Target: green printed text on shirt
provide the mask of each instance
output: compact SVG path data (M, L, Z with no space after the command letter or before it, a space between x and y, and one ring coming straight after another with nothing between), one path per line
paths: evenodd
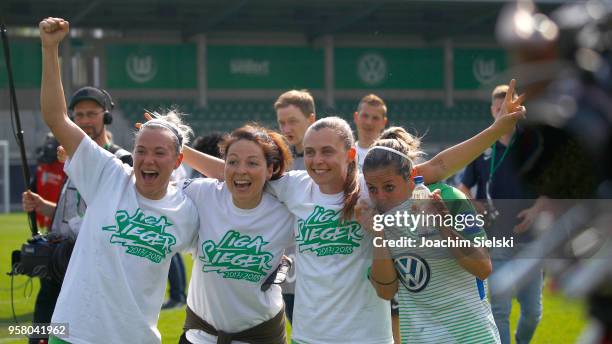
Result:
M252 238L239 232L234 230L229 230L218 244L211 240L206 241L202 243L202 254L199 258L203 265L202 272L216 272L220 274L225 278L246 280L253 282L259 282L263 276L266 276L271 268L272 254L263 250L263 247L268 243L260 236Z
M165 216L157 218L154 216L146 216L139 207L131 217L126 210L118 210L115 215L116 225L104 226L102 230L116 232L110 238L110 244L119 244L128 248L126 253L145 258L155 263L159 263L171 252L172 246L176 244L176 239L171 233L165 233L165 229L173 224L169 222Z
M316 252L318 256L326 256L338 254L347 255L352 254L354 248L359 247L363 234L361 230L361 226L355 221L350 221L340 222L340 215L341 211L335 211L326 209L320 206L316 206L314 210L306 220L298 219L298 234L295 239L300 252L305 252L307 251Z

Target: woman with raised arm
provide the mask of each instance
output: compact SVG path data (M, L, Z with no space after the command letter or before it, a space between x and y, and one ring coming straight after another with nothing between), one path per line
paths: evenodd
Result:
M486 295L485 280L493 268L486 248L480 244L486 235L471 204L459 190L442 183L427 185L433 193L434 206L430 211L414 212L416 203L412 198L411 175L413 175L413 160L419 156L419 142L402 128L392 127L383 132L370 149L364 160L363 172L373 209L360 200L358 220L365 230L375 238L371 269L368 273L369 280L381 298L389 300L398 294L400 314L400 331L405 343L499 343L500 339ZM382 226L382 216L394 217L399 213L401 218L405 214L415 214L427 219ZM380 223L372 223L377 215Z
M71 158L65 164L65 171L78 189L80 196L88 205L51 322L67 324L67 335L58 334L50 339L50 343L161 343L161 337L157 327L171 257L176 253L195 244L198 224L197 211L193 203L181 190L169 184L171 174L181 163L183 146L187 141L190 128L182 124L178 115L173 113L151 121L142 126L136 134L133 155L134 167L129 167L99 146L69 119L61 81L57 47L69 30L69 23L61 18L47 18L39 23L43 55L43 68L41 94L41 111L45 122Z

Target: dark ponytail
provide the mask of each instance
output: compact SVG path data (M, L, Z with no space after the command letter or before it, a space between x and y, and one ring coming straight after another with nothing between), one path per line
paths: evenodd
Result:
M280 178L292 163L292 156L289 148L286 142L284 137L280 134L272 130L268 130L268 134L274 143L276 147L274 151L274 155L272 159L273 163L273 174L270 180L276 180Z
M363 169L364 172L382 168L393 167L398 175L401 175L405 180L409 180L413 167L413 162L424 153L420 149L420 139L410 134L400 127L390 127L384 131L372 145L364 160ZM400 155L387 150L379 149L371 149L376 146L389 148L404 154L410 159L406 159Z

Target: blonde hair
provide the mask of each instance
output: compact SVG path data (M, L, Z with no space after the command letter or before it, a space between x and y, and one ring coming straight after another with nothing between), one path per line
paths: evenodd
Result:
M494 89L491 94L491 99L492 101L496 99L503 99L507 96L506 95L509 90L509 86L505 84L500 84L502 85L497 85ZM516 89L513 95L513 100L514 100L518 97Z
M290 105L296 106L302 113L303 115L307 117L315 113L315 104L314 99L310 93L306 90L290 90L280 95L274 104L274 109L277 110L280 108L284 108Z
M363 104L366 104L375 107L381 107L383 110L383 116L387 118L387 107L383 99L378 96L374 94L368 94L361 99L359 103L357 111L360 112Z
M172 133L174 140L177 154L181 152L184 146L188 145L190 141L190 136L193 135L193 131L189 125L183 123L182 118L185 115L174 109L171 109L162 114L156 112L151 114L155 118L141 125L140 130L136 132L135 136L136 140L144 128L150 128L163 129Z

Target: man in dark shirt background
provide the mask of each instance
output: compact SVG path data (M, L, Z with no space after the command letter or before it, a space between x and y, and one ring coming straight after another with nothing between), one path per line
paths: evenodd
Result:
M541 199L527 189L520 179L523 167L519 162L518 153L537 146L537 137L517 126L513 132L502 137L490 148L470 164L466 168L459 187L468 197L473 198L470 189L476 187L476 205L479 210L497 214L494 219L489 214L486 229L488 238L513 238L513 247L492 247L490 251L494 272L506 264L520 264L520 260L509 262L522 248L535 239L531 225L538 212ZM529 343L532 338L542 315L542 296L543 274L540 270L515 294L520 306L520 317L515 334L516 343ZM509 317L512 305L512 296L491 296L492 311L503 344L510 344L510 333ZM491 115L496 118L508 89L508 85L499 85L493 91L491 97ZM495 290L496 285L489 283L490 291Z

